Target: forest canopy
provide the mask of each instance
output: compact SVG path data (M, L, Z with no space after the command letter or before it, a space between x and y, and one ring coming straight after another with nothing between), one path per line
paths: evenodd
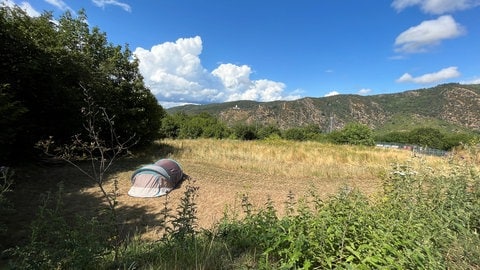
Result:
M134 135L140 146L148 144L159 137L160 120L167 114L153 95L145 85L138 68L138 62L126 44L124 47L108 42L107 35L98 28L88 26L86 13L81 9L74 17L69 11L56 20L48 11L37 17L31 17L19 8L0 7L0 57L1 61L0 84L0 143L0 163L5 165L32 157L35 143L51 136L57 143L67 143L72 136L84 132L81 110L86 106L84 99L88 96L98 108L102 108L113 120L117 134L120 138L129 138ZM106 125L103 130L109 129Z

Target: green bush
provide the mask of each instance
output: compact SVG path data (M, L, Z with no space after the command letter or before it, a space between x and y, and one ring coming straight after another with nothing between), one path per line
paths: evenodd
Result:
M185 114L178 114L172 115L168 114L162 119L161 124L160 133L162 138L171 138L175 139L179 136L180 128L184 120Z
M252 125L242 124L237 124L232 127L232 135L234 139L245 140L254 140L258 138L257 135L257 130L256 126Z
M431 128L418 128L413 130L408 133L408 143L415 144L421 146L425 146L436 149L444 149L444 134L437 129Z
M417 128L410 131L405 131L401 132L397 131L388 133L383 135L376 136L376 141L398 143L411 144L421 146L425 146L430 148L444 150L448 151L454 148L463 144L466 144L477 139L478 141L478 135L465 133L441 133L438 129L432 128Z
M297 128L290 128L286 130L282 133L282 136L283 138L288 140L303 141L307 139L307 137L303 128L295 127Z
M273 137L279 137L281 136L281 132L279 128L277 126L273 125L262 126L258 131L258 138L261 139L265 139Z
M13 176L14 178L14 171L8 167L0 166L0 215L5 218L7 214L13 212L13 207L12 203L8 200L7 195L8 193L12 192L12 187L14 183ZM7 228L4 222L4 218L0 223L0 236L3 237L7 232ZM4 246L0 243L0 250L3 250Z
M162 120L160 131L161 136L165 138L181 138L194 139L202 137L205 138L212 138L221 139L229 136L230 132L226 125L208 113L203 113L195 115L188 115L184 113L177 113L172 115L168 115L164 118Z
M328 136L333 143L341 144L362 145L370 146L374 145L373 132L368 126L362 124L356 123L348 123L343 129L339 131L335 131L329 134Z

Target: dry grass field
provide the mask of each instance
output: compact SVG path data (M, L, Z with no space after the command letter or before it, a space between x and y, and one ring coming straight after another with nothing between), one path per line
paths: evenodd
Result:
M162 216L160 212L166 205L175 210L184 193L186 185L192 184L199 187L197 200L199 227L208 228L222 217L225 212L241 212L242 195L247 195L253 206L262 207L270 197L278 210L282 210L290 191L298 200L312 189L326 199L334 194L342 187L357 188L374 199L382 190L382 181L395 163L411 162L412 166L429 166L435 168L447 167L448 162L447 158L431 157L414 157L410 151L366 147L331 145L314 142L270 141L247 141L196 139L196 140L164 140L159 142L152 148L145 151L142 155L118 161L113 168L106 186L107 190L113 190L112 179L118 179L118 208L121 220L126 224L124 229L126 233L137 232L148 238L156 238L163 232L160 227ZM21 181L16 185L12 201L16 210L7 223L13 239L20 239L27 236L27 225L35 215L41 195L49 190L55 192L56 183L61 181L65 184L64 197L65 211L67 215L82 213L96 214L103 200L98 188L73 167L67 166L56 167L32 166L17 173ZM136 168L166 157L174 159L180 163L185 173L192 179L189 184L185 182L167 196L149 199L133 198L127 195L130 185L130 177Z
M417 165L426 164L435 167L442 166L448 161L437 157L412 158L412 153L408 151L322 144L314 142L270 141L197 140L166 140L161 142L172 151L159 154L151 153L151 162L167 157L177 160L182 166L185 173L195 181L194 185L199 187L197 202L198 210L198 226L207 228L220 219L226 211L241 212L241 200L243 195L247 195L251 204L261 208L268 198L272 199L278 209L281 211L290 191L299 199L312 189L326 198L334 194L341 188L346 186L359 189L366 194L373 196L380 191L383 177L391 168L393 163L401 163L417 159ZM156 234L155 225L158 221L160 211L164 206L166 199L172 208L176 207L184 193L186 183L173 191L166 197L152 199L132 198L126 194L130 186L130 180L133 170L121 171L115 175L119 181L119 205L126 208L143 207L150 214L144 217L125 216L130 222L142 226L148 225L151 229L148 235ZM99 195L98 188L92 187L81 191Z

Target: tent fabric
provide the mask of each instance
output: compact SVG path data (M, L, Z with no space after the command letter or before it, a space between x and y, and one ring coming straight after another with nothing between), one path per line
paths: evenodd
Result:
M181 166L175 161L171 159L162 159L152 164L143 166L134 172L131 178L132 185L127 194L133 197L139 197L143 198L152 197L157 197L165 195L175 188L182 179L183 177L183 172Z
M136 174L145 173L150 173L162 175L162 176L167 178L170 179L170 177L166 169L158 165L154 164L155 165L146 165L136 170L132 176L132 182L133 180L133 176L134 178Z

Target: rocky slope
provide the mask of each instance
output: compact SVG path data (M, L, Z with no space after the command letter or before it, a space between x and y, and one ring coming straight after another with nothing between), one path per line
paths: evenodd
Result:
M385 126L394 124L407 125L409 120L414 125L420 125L424 122L433 120L441 125L448 126L453 129L460 128L480 132L480 85L443 84L432 88L413 90L400 93L367 96L351 95L341 95L319 98L304 98L292 101L257 102L251 101L241 101L203 105L188 105L168 109L169 113L182 112L189 114L207 112L216 116L229 124L242 123L253 124L257 123L264 125L270 124L277 125L282 129L312 125L317 125L324 131L339 129L349 122L359 122L367 125L373 129L380 129Z

